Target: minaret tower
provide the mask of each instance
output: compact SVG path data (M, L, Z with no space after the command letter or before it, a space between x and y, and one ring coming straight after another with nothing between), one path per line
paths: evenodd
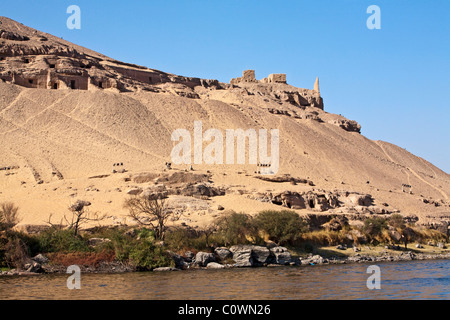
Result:
M315 92L320 93L319 84L319 79L317 76L314 86L314 91L317 91Z

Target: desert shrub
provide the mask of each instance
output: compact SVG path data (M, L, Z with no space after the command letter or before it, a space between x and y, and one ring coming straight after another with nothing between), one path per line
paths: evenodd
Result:
M276 211L269 210L258 213L254 222L256 227L268 235L269 239L283 245L288 244L294 244L301 236L301 234L309 230L309 226L307 222L300 217L297 213L288 210Z
M22 232L13 232L15 233L10 233L10 237L16 237L20 239L25 245L27 249L27 252L30 257L32 257L40 253L41 247L40 249L40 244L36 236L37 235L30 235L26 233Z
M316 230L304 233L300 237L302 243L308 243L312 245L317 245L328 246L341 244L351 242L350 238L346 230L335 231L329 230Z
M13 228L19 221L18 212L19 208L12 203L10 202L5 202L0 204L0 231L5 230L9 230Z
M82 252L90 251L93 249L88 245L88 241L79 236L74 235L73 230L64 230L56 228L50 228L45 230L36 236L38 243L39 250L41 253L56 252Z
M167 232L165 240L165 245L172 251L182 253L186 251L207 251L214 247L219 246L223 246L224 244L223 238L220 233L215 233L215 227L211 226L200 230L196 230L189 228L176 228L171 230Z
M110 251L114 252L116 259L120 261L127 261L129 258L129 254L132 248L137 245L138 240L135 238L116 230L116 231L111 232L102 235L106 238L110 239L112 241L102 243L97 250L102 251Z
M2 256L3 260L3 264L10 268L17 268L21 269L24 265L28 257L28 250L26 244L18 237L10 237L6 242L3 247L3 252Z
M130 262L139 270L151 270L154 268L166 266L173 266L173 261L167 254L164 248L159 245L155 244L154 231L145 228L136 230L135 237L124 233L123 230L112 230L102 234L112 241L106 242L96 249L107 254L112 254L116 260L123 262Z
M175 265L173 260L162 247L154 244L153 241L145 240L138 243L134 243L135 245L129 247L129 259L135 266L139 270L151 270L155 268L162 267L174 267Z
M167 232L165 240L165 243L172 251L179 252L198 246L193 243L200 243L199 238L201 238L201 235L193 229L181 227L183 228L179 228L173 229ZM203 250L204 245L201 245L201 246ZM205 244L206 247L206 241Z
M156 232L153 230L146 228L141 228L136 231L137 238L140 239L152 241L156 239Z
M377 234L372 236L372 242L383 243L399 243L402 239L403 238L398 238L397 234L393 233L393 232L387 229L383 229ZM401 233L398 233L398 235L402 236L401 235Z
M392 214L387 220L388 225L389 225L397 229L404 229L406 226L403 216L399 214Z
M229 245L246 244L253 242L258 242L259 238L254 224L253 223L251 216L244 213L229 212L224 214L216 219L214 223L217 227L217 234L225 246Z
M377 238L381 237L382 235L383 230L387 229L388 223L387 224L387 219L383 217L374 217L372 218L368 218L364 220L364 224L362 228L362 231L373 241L371 242L378 241Z
M435 243L440 242L445 242L447 238L446 235L438 230L432 229L427 228L423 226L415 226L410 228L415 232L415 236L416 240L417 241L424 244L430 241Z

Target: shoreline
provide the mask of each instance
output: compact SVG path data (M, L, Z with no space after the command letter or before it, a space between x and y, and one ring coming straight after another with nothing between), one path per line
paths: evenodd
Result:
M162 267L151 270L139 270L128 263L116 261L108 262L102 262L95 266L80 266L81 274L119 274L141 272L166 272L179 271L202 270L239 269L290 267L313 267L319 265L338 265L347 264L351 265L356 264L386 262L437 260L446 260L450 259L450 252L436 253L416 253L410 250L407 250L395 255L390 254L380 255L376 255L356 254L352 256L343 257L335 256L322 256L318 254L313 255L311 254L305 258L296 257L285 263L267 263L259 265L245 266L230 263L210 262L204 266L200 266L194 262L184 264L182 268L179 265L175 267ZM67 274L67 266L58 265L46 264L35 266L37 271L29 271L13 269L0 271L0 276L29 276L52 275L58 275Z

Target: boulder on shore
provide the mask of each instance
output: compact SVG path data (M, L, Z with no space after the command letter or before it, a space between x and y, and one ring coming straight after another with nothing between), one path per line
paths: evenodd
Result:
M211 262L206 265L207 270L208 269L221 269L225 268L225 266L215 262Z
M206 267L208 263L217 261L216 260L215 257L213 253L199 252L198 252L195 257L195 262L194 260L195 265L202 267Z
M179 269L185 269L188 267L188 263L185 261L183 257L171 251L167 251L167 252L170 256L174 262L175 263L175 267Z
M252 247L251 245L235 245L230 248L230 252L231 251L233 255L233 259L235 262L235 267L249 267L253 266Z
M283 265L289 264L292 260L292 257L288 250L284 247L280 246L276 246L278 247L271 248L270 251L272 254L274 258L274 263L278 264Z
M161 267L153 269L154 272L158 272L171 271L177 271L181 270L176 268L170 267Z
M263 246L249 245L238 245L230 247L230 251L232 252L236 267L246 267L259 266L276 263L277 264L284 265L288 264L292 261L292 257L288 250L284 247L279 246L268 248Z
M263 265L269 262L270 262L271 258L272 255L270 250L266 247L260 246L253 246L251 247L253 262L252 266L258 266Z
M228 248L222 247L217 247L214 251L219 260L219 261L223 261L227 259L232 258L233 254L232 253Z

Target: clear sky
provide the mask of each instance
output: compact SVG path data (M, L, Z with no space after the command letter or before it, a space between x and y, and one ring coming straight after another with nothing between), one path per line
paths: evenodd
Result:
M258 80L272 73L286 73L288 83L300 87L312 89L316 77L320 77L320 85L326 111L339 114L362 124L362 133L371 139L391 142L431 162L449 174L450 166L450 0L295 0L291 1L257 0L162 0L158 1L148 0L109 1L101 0L2 0L0 15L9 17L24 24L102 53L115 59L181 75L215 79L225 82L242 74L243 69L255 69ZM66 12L69 5L78 5L81 10L81 30L69 30L65 24L69 16ZM370 15L366 12L369 5L377 5L381 11L381 29L369 30L365 24Z

